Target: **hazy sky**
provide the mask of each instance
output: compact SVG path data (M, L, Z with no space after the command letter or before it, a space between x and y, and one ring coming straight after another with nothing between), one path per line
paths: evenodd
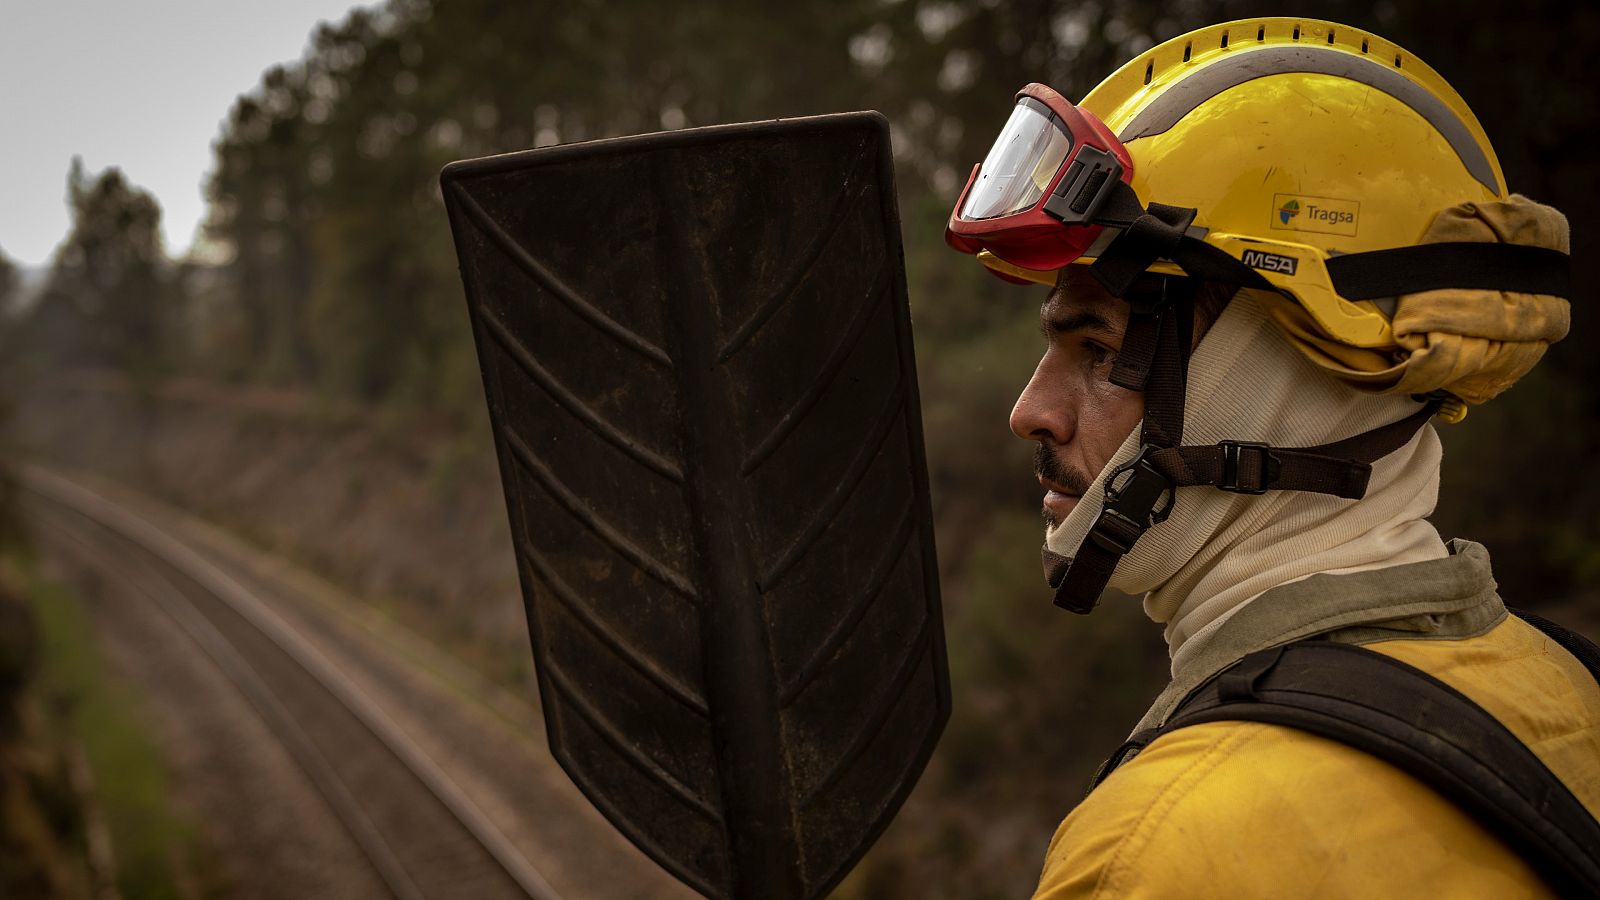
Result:
M188 249L204 211L202 184L211 163L210 146L234 97L253 88L264 68L299 58L317 21L339 19L352 7L373 4L337 0L0 0L0 252L25 265L43 265L66 233L65 180L72 155L80 155L90 173L114 165L160 200L168 254L180 255Z

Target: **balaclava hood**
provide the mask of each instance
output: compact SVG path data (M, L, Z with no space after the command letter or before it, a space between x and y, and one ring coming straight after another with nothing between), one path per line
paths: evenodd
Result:
M1172 517L1150 529L1118 564L1108 585L1124 593L1145 595L1144 609L1153 621L1162 622L1176 668L1189 641L1218 626L1251 599L1269 589L1316 574L1350 572L1444 557L1448 553L1436 530L1426 520L1437 500L1442 448L1430 424L1399 449L1375 462L1365 498L1354 501L1318 493L1278 490L1257 496L1229 493L1206 487L1181 487ZM1205 335L1190 361L1184 430L1186 444L1209 444L1228 439L1290 447L1318 445L1359 434L1416 413L1419 404L1406 396L1373 396L1340 383L1291 346L1264 311L1262 296L1242 289ZM1065 520L1046 532L1046 555L1071 556L1083 541L1103 505L1105 476L1138 453L1140 431L1136 427Z

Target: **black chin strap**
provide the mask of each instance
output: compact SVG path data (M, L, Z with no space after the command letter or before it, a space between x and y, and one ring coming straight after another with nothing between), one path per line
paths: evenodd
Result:
M1429 398L1422 408L1408 417L1338 442L1306 448L1281 448L1262 443L1226 440L1217 444L1161 448L1145 442L1133 460L1117 468L1106 480L1104 508L1074 557L1059 561L1052 578L1056 605L1079 614L1092 612L1122 556L1129 553L1142 534L1171 515L1177 487L1208 486L1234 493L1258 495L1270 490L1293 490L1327 494L1347 499L1363 498L1373 462L1404 446L1439 409L1441 398Z

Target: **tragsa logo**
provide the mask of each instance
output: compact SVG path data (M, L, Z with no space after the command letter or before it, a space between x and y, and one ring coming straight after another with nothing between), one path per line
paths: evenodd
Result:
M1300 212L1300 205L1297 199L1290 199L1279 208L1278 213L1281 223L1287 226Z

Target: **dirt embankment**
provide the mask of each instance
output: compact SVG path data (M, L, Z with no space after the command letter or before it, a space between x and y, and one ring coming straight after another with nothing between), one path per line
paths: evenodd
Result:
M117 374L80 372L37 380L16 392L2 441L41 462L112 478L210 519L321 572L433 638L450 646L498 681L523 680L530 663L506 513L486 425L479 434L337 406L294 392L173 380L151 389L138 388Z

